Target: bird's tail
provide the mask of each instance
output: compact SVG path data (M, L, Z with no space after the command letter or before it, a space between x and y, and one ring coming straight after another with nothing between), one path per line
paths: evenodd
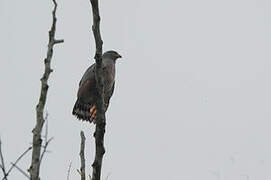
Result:
M97 105L90 105L83 102L78 99L77 100L73 108L72 114L74 115L80 120L92 122L95 119L97 111L96 106Z

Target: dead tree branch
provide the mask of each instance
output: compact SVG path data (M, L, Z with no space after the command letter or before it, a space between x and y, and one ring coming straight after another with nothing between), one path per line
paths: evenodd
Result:
M46 142L43 148L43 151L40 157L40 165L41 163L45 153L47 152L47 148L49 144L53 139L54 138L51 138L47 141Z
M81 180L85 180L85 157L84 153L85 149L85 138L84 133L82 130L80 134L81 138L81 142L80 151L81 167L80 170Z
M108 174L105 180L109 180L108 179L111 174L112 173L108 173Z
M4 180L5 177L7 177L10 173L14 167L16 165L17 165L18 162L33 148L31 147L30 147L20 155L14 163L11 163L12 165L6 174L6 176L4 176L4 178L1 180Z
M96 47L95 59L96 63L96 67L95 72L98 92L97 109L98 110L96 118L96 127L94 135L95 139L95 144L96 150L95 155L95 159L92 165L93 169L92 178L92 180L100 180L101 174L102 161L104 153L105 153L104 143L104 139L106 120L105 116L104 97L104 82L102 70L102 55L103 51L102 48L103 42L101 37L100 28L100 24L99 5L98 0L90 0L92 7L93 17L93 21L92 30L94 35Z
M14 167L26 177L28 178L26 179L30 179L30 176L28 174L15 164L13 163L11 163L13 167Z
M43 148L43 152L41 153L40 160L40 165L43 158L45 153L48 152L47 149L47 148L49 144L53 139L54 138L50 138L48 141L48 113L46 113L45 118L44 118L46 122L45 134L44 138L45 142L44 146L42 146Z
M43 75L41 79L41 90L40 94L39 101L36 107L36 123L35 127L32 132L33 134L33 142L32 158L31 165L29 169L30 177L31 180L39 180L39 175L41 152L41 147L42 143L41 134L44 123L44 108L46 101L48 89L49 88L48 81L50 74L53 70L51 68L51 61L53 54L53 48L55 44L62 43L65 41L63 40L56 40L55 38L56 24L57 19L56 16L57 4L55 0L52 0L54 4L54 8L52 12L53 21L52 24L51 28L49 32L49 41L48 45L47 56L44 61L45 66L45 70Z
M68 169L67 176L67 180L69 180L70 174L70 173L72 162L70 162Z
M4 175L4 178L2 179L7 180L7 175L5 167L4 159L2 151L2 143L0 138L0 152L1 164L1 168Z

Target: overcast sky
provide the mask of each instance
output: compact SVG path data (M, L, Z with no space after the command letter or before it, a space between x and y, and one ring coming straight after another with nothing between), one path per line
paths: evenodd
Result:
M137 180L141 179L162 180L271 180L271 130L271 87L270 83L271 71L271 0L194 0L188 1L166 0L119 0L109 1L101 0L100 7L102 20L101 29L105 50L115 49L124 57L117 62L116 87L107 115L107 122L105 140L106 152L103 164L103 180L109 175L108 180ZM0 80L1 84L0 103L1 115L0 136L3 142L3 149L7 166L18 157L32 142L32 130L35 123L35 110L40 90L40 78L43 72L48 40L48 31L51 25L51 16L52 4L50 0L0 0L0 68ZM75 170L80 168L79 150L80 140L80 130L84 130L87 137L86 151L88 172L93 161L94 151L93 124L79 122L71 113L76 97L79 80L88 66L92 65L95 47L91 29L92 17L89 0L68 1L58 0L57 23L57 39L65 39L65 43L55 46L52 64L54 71L50 76L48 97L46 107L49 114L49 136L55 138L49 146L51 153L47 153L41 168L41 179L66 179L69 163L72 162L70 179L79 179L79 175ZM27 169L30 165L30 154L19 163L20 168ZM15 169L9 177L15 180L25 178Z

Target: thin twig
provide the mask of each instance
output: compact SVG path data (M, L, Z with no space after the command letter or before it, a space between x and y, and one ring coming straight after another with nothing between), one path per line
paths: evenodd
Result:
M41 162L43 158L45 153L48 152L47 149L47 147L49 144L53 139L53 137L51 138L46 142L44 146L43 151L40 158L40 165L41 163Z
M247 180L251 179L250 178L248 174L241 174L241 176L242 176Z
M54 44L63 43L65 41L62 39L60 40L54 40Z
M72 161L71 161L68 168L67 176L67 180L69 180L71 167L72 163Z
M85 149L85 139L86 139L83 131L80 132L81 140L80 152L81 166L80 170L81 180L85 180L85 157L84 153Z
M54 8L52 12L52 17L53 19L51 28L49 32L49 41L48 46L47 55L44 61L45 67L44 73L41 79L41 90L40 94L39 101L36 107L36 123L35 127L32 132L33 132L33 147L31 165L29 169L28 170L30 174L30 179L33 180L38 180L39 178L39 174L41 159L44 155L41 155L41 147L42 143L41 134L44 123L44 116L43 118L45 103L46 103L48 88L49 88L48 81L50 74L53 70L51 68L51 61L53 54L53 49L54 45L65 41L61 40L56 40L55 38L56 24L57 19L56 16L57 4L55 0L52 0L54 4ZM48 144L48 141L45 142Z
M48 141L48 112L46 112L45 118L44 118L46 122L45 135L45 145L41 147L43 147L43 151L40 158L40 165L41 163L41 162L45 153L46 151L47 153L47 146L48 146L50 142L53 138L50 138Z
M111 174L112 173L108 173L108 174L105 180L109 180L108 179Z
M0 138L0 152L1 164L1 168L4 175L4 178L2 179L7 180L7 175L5 167L4 158L2 152L2 143Z
M16 166L18 162L33 148L31 147L30 147L20 155L14 163L12 163L12 166L11 166L6 174L6 178L8 176L14 167L15 164ZM4 180L4 179L5 178L1 179Z
M15 164L13 163L11 163L13 167L14 167L26 177L28 178L26 179L30 179L30 176L24 171Z
M47 142L48 136L48 116L49 116L48 112L46 112L44 120L45 120L46 124L44 125L46 125L45 130L45 142Z
M102 161L104 153L105 153L104 143L104 139L106 120L105 116L104 97L104 82L102 66L102 48L103 42L101 37L100 28L100 22L99 7L98 0L90 0L92 7L93 17L93 21L92 30L94 35L96 47L95 59L96 63L95 74L97 84L96 85L98 90L97 103L97 110L98 110L96 118L96 126L94 135L95 139L95 145L96 149L94 163L93 161L92 168L93 166L92 180L100 180L101 174Z

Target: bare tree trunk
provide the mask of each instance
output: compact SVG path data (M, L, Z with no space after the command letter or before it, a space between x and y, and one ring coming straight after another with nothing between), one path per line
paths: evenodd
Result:
M48 83L49 76L52 71L51 66L51 61L53 54L53 48L55 44L62 43L65 41L63 40L55 40L56 20L57 22L56 15L57 4L55 0L52 0L54 4L54 8L52 12L52 14L53 20L51 28L49 32L49 41L48 45L47 56L44 61L45 67L45 71L41 79L41 91L38 104L37 103L36 110L36 123L35 127L32 132L33 134L33 142L32 159L30 168L28 170L30 174L30 180L39 180L40 159L41 157L41 145L42 143L41 134L44 123L44 108L46 101L48 89L49 88Z
M99 7L98 0L90 0L92 6L93 18L93 23L92 30L94 35L96 47L95 59L96 63L96 67L95 71L96 77L97 87L99 94L98 100L97 103L97 110L98 110L96 118L96 127L94 135L95 139L95 144L96 150L95 155L95 159L92 165L93 169L92 178L92 180L100 180L101 174L102 161L104 153L105 153L104 143L104 139L106 120L105 116L104 97L104 80L102 70L102 47L103 43L100 32L100 22Z

